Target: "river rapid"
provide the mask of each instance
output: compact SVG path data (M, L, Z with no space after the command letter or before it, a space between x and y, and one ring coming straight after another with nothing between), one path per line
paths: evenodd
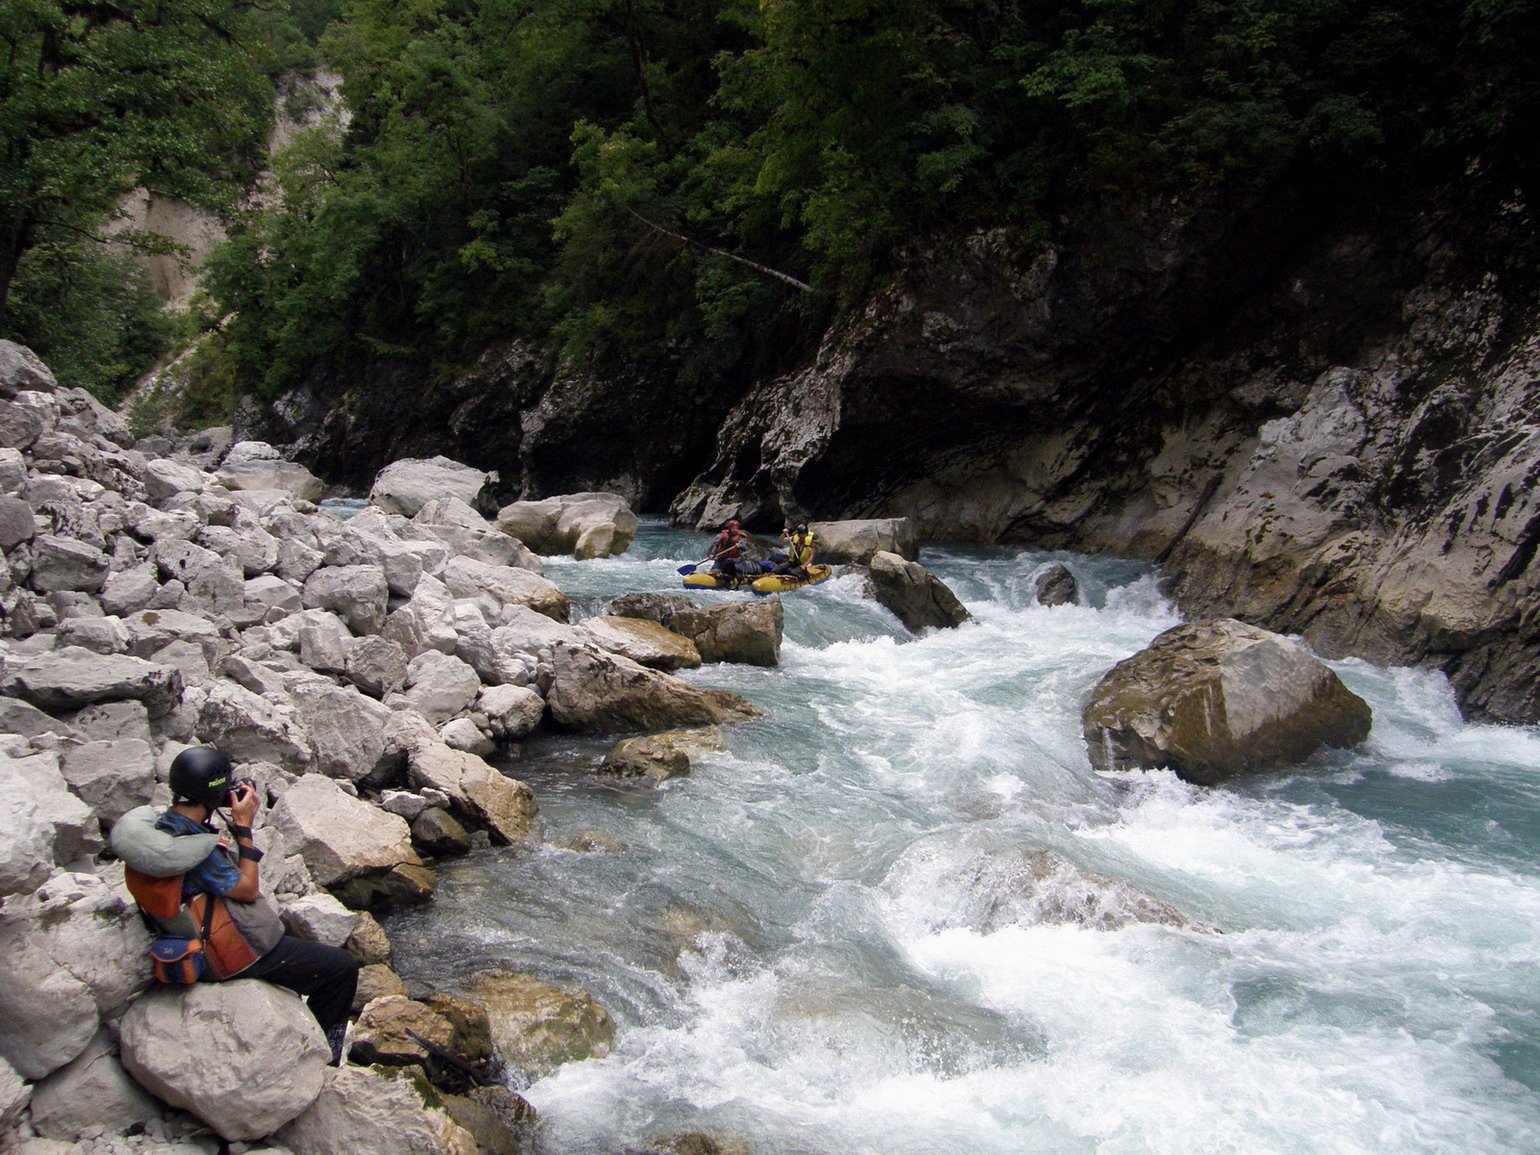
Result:
M1441 676L1345 661L1333 667L1375 710L1365 747L1221 790L1189 787L1167 772L1096 775L1079 735L1079 705L1105 670L1181 619L1147 567L1114 560L1003 549L927 548L921 560L956 591L975 620L914 640L849 577L787 596L780 668L711 666L682 676L750 698L766 717L726 730L726 750L695 756L691 775L654 790L609 784L587 772L613 739L542 738L506 767L537 791L545 845L491 850L442 864L436 901L388 920L399 968L415 992L494 965L589 988L619 1024L610 1056L565 1066L523 1090L540 1112L541 1155L621 1152L661 1136L699 1130L765 1155L1224 1152L1536 1152L1540 1143L1540 737L1534 730L1464 725ZM625 557L587 562L547 558L545 572L571 596L576 621L625 591L678 589L676 566L701 557L708 539L648 521ZM1023 851L1047 850L1110 880L1097 920L1067 920L1052 895L1021 899ZM1052 560L1070 565L1088 605L1037 607L1032 578ZM1190 925L1126 922L1138 892L1181 910ZM614 837L624 849L582 854L552 844L593 829ZM747 595L690 591L699 602Z

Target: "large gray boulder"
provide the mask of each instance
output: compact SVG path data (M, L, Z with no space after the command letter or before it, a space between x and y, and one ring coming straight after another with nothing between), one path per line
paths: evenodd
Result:
M276 448L264 442L245 441L231 445L214 478L228 490L264 493L278 493L292 499L310 502L319 501L324 491L324 484L304 466L284 459Z
M1069 568L1061 563L1055 563L1034 578L1034 593L1039 604L1048 607L1052 607L1067 604L1080 604L1080 595L1078 583Z
M0 1134L8 1132L17 1122L29 1103L33 1088L26 1084L12 1066L4 1058L0 1056Z
M829 564L867 564L879 552L889 552L911 560L918 556L918 537L916 525L909 518L891 518L810 523L808 527L814 536L817 562Z
M343 791L330 777L308 773L289 786L270 814L270 821L302 856L317 883L330 888L359 876L389 873L402 864L420 867L422 862L412 848L408 823Z
M105 553L86 542L63 536L41 535L33 541L33 561L30 582L33 589L39 592L71 591L93 593L101 591L110 570L111 560Z
M214 984L201 983L185 988L158 988L135 1002L122 1019L120 1036L122 1064L135 1080L162 1100L192 1113L229 1141L248 1141L272 1134L314 1104L323 1086L331 1051L313 1016L296 994L257 979Z
M63 751L61 767L63 775L73 792L83 800L103 822L111 824L129 810L149 803L155 786L154 752L146 742L137 737L118 740L92 741Z
M301 593L304 608L329 610L340 616L357 635L374 634L379 632L385 621L389 599L389 588L382 568L375 565L350 565L334 567L327 566L313 572L304 582Z
M1300 642L1230 619L1183 624L1160 635L1144 650L1116 665L1097 685L1082 712L1082 730L1093 767L1099 770L1170 767L1184 780L1210 785L1236 774L1296 765L1325 747L1349 748L1365 740L1371 727L1371 709Z
M470 825L488 830L495 840L509 844L521 841L532 835L537 809L533 793L525 783L508 777L476 755L448 747L425 721L405 713L396 718L391 729L391 741L407 753L409 778L418 788L438 790L449 798L455 816Z
M700 652L692 640L655 622L635 618L605 616L583 620L575 628L580 636L602 649L625 656L645 666L669 672L684 668L697 668L702 662Z
M311 1107L276 1134L274 1140L304 1155L477 1155L477 1141L437 1106L429 1103L422 1086L411 1074L379 1068L345 1067L329 1071L322 1090Z
M298 720L308 733L315 758L315 768L332 777L361 782L379 770L388 753L385 732L392 713L387 707L350 686L341 686L321 677L290 677L288 691Z
M443 543L452 555L488 564L525 569L537 574L544 570L539 557L518 540L502 532L459 497L439 497L425 504L412 520L413 529Z
M698 606L682 595L650 593L624 595L611 602L605 611L611 618L627 618L655 622L693 642L704 663L728 662L765 666L778 665L780 644L783 636L784 608L779 598L732 602L708 607Z
M638 522L625 500L617 494L585 492L532 501L515 502L500 509L495 522L498 529L523 542L538 554L569 554L581 560L622 555L634 539Z
M412 518L431 500L448 496L458 498L469 506L474 504L477 495L490 476L487 472L475 469L442 456L436 456L430 459L404 459L391 463L376 476L369 495L369 502L382 509Z
M59 753L51 751L15 756L0 751L0 900L8 895L29 893L44 883L58 866L67 865L103 848L96 813L70 790L61 770Z
M102 1019L140 993L150 981L147 953L150 938L133 906L95 874L58 874L29 896L7 898L0 928L0 1055L28 1080L40 1079L78 1056L88 1045Z
M9 657L0 680L0 693L17 696L47 711L76 709L99 702L132 699L143 701L153 717L163 714L177 706L182 690L182 677L176 669L125 655L99 655L79 647L66 647L47 654Z
M75 1141L87 1133L121 1135L161 1116L162 1106L130 1078L120 1063L111 1036L104 1030L97 1032L82 1054L35 1086L31 1106L31 1122L40 1135L62 1141Z
M582 646L559 644L554 648L551 661L552 679L546 698L551 721L561 728L592 732L659 731L747 719L758 712L741 698L724 691L704 691L667 674L651 670L623 657Z
M57 383L52 373L30 348L7 340L0 340L0 397L13 398L18 392L29 391L52 393L58 389Z
M486 717L494 738L507 741L516 740L534 731L541 723L545 709L544 699L534 690L527 687L504 684L484 687L475 706L476 711Z
M929 629L956 627L969 619L969 615L951 589L923 567L892 552L880 551L871 558L868 573L870 590L877 601L894 613L909 630L919 633Z
M407 705L435 725L441 725L462 712L476 699L481 689L481 681L474 669L459 658L434 651L427 651L412 659L408 667L405 690L399 697Z
M565 594L553 583L539 575L518 567L490 565L467 558L457 557L447 564L439 576L455 598L490 597L502 607L523 606L563 623L568 621L569 603Z
M235 760L242 762L271 762L291 771L302 772L310 768L314 755L311 737L293 703L273 701L270 697L229 681L220 681L209 688L197 715L197 732L206 743L217 746Z

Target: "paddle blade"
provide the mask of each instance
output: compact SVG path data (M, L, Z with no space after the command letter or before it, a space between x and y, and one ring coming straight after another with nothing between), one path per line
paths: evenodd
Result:
M693 574L701 563L690 563L678 567L676 572L681 575L688 575Z

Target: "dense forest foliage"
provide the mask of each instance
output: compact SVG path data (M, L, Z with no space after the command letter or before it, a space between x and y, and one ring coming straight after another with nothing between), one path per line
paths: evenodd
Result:
M1439 173L1454 174L1474 156L1522 156L1518 134L1540 111L1530 54L1540 29L1533 0L345 0L339 12L311 2L295 17L341 80L352 119L345 132L303 133L274 165L282 197L242 212L210 275L227 372L270 395L327 366L356 375L372 358L401 359L447 373L491 339L526 334L573 360L691 377L775 367L881 282L914 239L970 226L1005 227L1024 248L1050 240L1062 222L1160 193L1213 201L1285 181L1347 199ZM59 0L25 0L23 8L61 8Z

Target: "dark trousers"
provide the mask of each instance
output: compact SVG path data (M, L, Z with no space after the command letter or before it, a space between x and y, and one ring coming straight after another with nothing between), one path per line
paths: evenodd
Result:
M306 998L308 1007L325 1032L346 1023L357 988L359 965L356 959L346 950L285 935L275 947L236 977L262 979L285 987Z

